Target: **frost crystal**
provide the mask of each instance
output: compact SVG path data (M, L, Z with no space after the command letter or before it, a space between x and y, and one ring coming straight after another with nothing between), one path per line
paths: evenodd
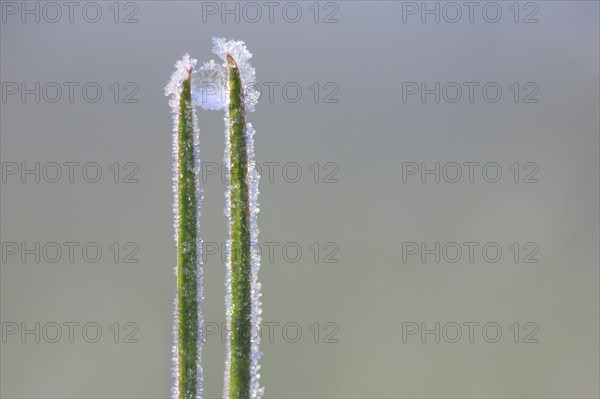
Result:
M195 108L192 111L194 151L194 167L195 185L197 234L196 238L197 280L197 288L196 292L198 308L197 331L198 331L197 344L196 394L197 398L203 398L203 381L202 354L202 349L204 340L203 331L203 322L202 305L204 300L203 285L203 267L202 262L203 256L202 254L203 242L200 231L201 224L200 220L201 212L201 206L203 199L202 189L200 184L201 180L200 140L200 132Z
M179 162L179 140L178 142L181 93L184 81L188 78L196 65L197 60L192 58L187 53L175 65L175 69L165 89L165 95L169 97L169 103L173 120L172 147L173 164L172 169L173 174L172 181L174 225L174 239L177 247L178 242L179 218L178 205L179 201L178 188ZM192 117L194 152L195 193L197 208L197 226L198 232L200 227L200 210L202 199L202 193L200 185L200 155L199 151L200 137L196 111L190 106ZM179 324L178 309L178 297L176 292L174 301L172 363L172 375L171 398L179 399L179 347L178 328ZM198 320L198 331L202 331L203 320L200 309L203 299L203 272L201 263L202 255L202 240L199 233L197 239L197 276L198 288L196 292L199 309ZM199 334L197 345L198 345L196 378L197 384L196 389L197 397L201 398L203 391L203 371L201 365L201 354L203 339L202 334ZM174 270L176 277L178 272L176 264Z
M261 398L264 390L260 385L260 368L259 361L263 354L259 351L260 337L260 331L258 327L261 326L262 319L261 315L262 311L261 306L261 285L258 279L258 274L260 267L260 248L258 242L258 237L259 231L257 221L257 217L259 212L258 199L259 190L258 185L260 177L254 158L254 136L255 130L251 124L247 122L246 129L248 167L247 182L249 188L250 210L250 221L251 261L251 298L252 302L251 317L252 332L251 357L251 375L250 392L251 398L256 399Z
M225 362L224 385L223 398L228 399L229 397L230 367L231 345L232 304L232 289L231 285L232 279L231 244L232 221L231 214L230 172L231 168L230 156L231 148L229 127L230 123L228 108L225 108L225 115L224 119L225 127L225 146L223 162L226 168L227 174L227 183L228 187L225 193L225 204L224 213L228 223L228 238L226 242L226 251L225 255L226 267L225 290L226 335L226 351Z

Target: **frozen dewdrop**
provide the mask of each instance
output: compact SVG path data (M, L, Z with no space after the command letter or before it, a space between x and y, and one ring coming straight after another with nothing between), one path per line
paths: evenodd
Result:
M225 66L216 63L213 59L192 72L192 79L191 83L192 89L192 100L195 106L199 106L206 110L221 110L226 107L228 98L227 87L227 70Z

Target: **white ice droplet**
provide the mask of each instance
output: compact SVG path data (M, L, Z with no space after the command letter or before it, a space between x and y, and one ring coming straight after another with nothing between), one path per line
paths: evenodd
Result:
M194 105L199 106L206 110L223 110L227 104L228 97L227 88L227 68L221 64L217 64L213 59L193 71L192 76L192 97Z

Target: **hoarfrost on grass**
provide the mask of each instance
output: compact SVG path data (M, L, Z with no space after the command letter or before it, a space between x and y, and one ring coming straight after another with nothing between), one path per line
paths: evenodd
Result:
M248 165L247 184L249 188L250 216L251 266L251 298L252 302L251 313L251 326L260 326L262 321L261 283L258 280L258 274L260 267L260 248L258 242L258 236L259 232L257 220L259 210L258 197L259 191L258 187L260 176L254 157L254 137L255 131L251 123L246 123L246 129L247 153ZM260 385L260 366L259 361L262 356L262 353L259 348L260 340L260 334L257 328L252 328L251 359L251 376L250 389L251 398L258 399L262 397L264 390Z
M202 350L204 341L203 330L203 320L202 305L204 300L203 283L203 266L202 262L203 256L202 251L203 245L203 241L201 237L201 207L203 199L203 191L201 185L200 133L196 110L192 109L193 132L194 150L194 172L195 186L196 208L196 251L197 273L196 278L197 284L196 297L198 309L197 325L198 337L197 335L196 382L196 394L197 398L203 398L203 379L202 356Z
M174 122L173 147L173 180L175 241L178 241L177 232L179 223L177 210L178 204L177 184L178 180L178 122L180 95L183 81L192 73L191 85L193 105L208 110L225 110L225 145L224 162L230 177L230 169L229 94L229 81L227 59L228 54L234 59L241 78L245 111L253 112L260 96L260 92L257 88L255 70L249 61L252 56L242 41L227 40L222 38L213 38L213 51L224 63L219 64L211 60L196 69L196 61L187 54L178 63L165 92L169 97ZM247 122L245 135L247 147L248 172L246 177L249 190L251 258L251 325L256 326L261 324L261 286L258 280L258 273L260 266L260 249L258 245L258 235L257 216L259 211L258 202L258 183L260 177L254 159L254 128ZM229 388L231 347L230 342L232 309L231 284L231 241L228 237L226 245L226 310L227 328L224 397L228 398ZM264 390L260 385L259 360L262 355L259 349L260 337L258 330L252 328L250 397L254 399L262 397ZM196 186L197 190L196 195L199 218L202 195L199 189L199 133L197 129L196 113L194 108L193 115ZM177 297L175 301L173 363L173 372L174 382L172 390L173 398L178 395L177 381L179 373L178 365L177 306ZM231 182L229 181L225 197L226 203L224 212L228 222L228 236L231 237ZM198 273L198 304L202 302L202 271L199 264ZM202 393L202 368L198 367L198 394ZM198 234L198 261L202 259L201 252L202 242ZM199 331L201 331L202 318L199 314ZM198 337L198 347L201 348L202 336Z
M181 95L184 81L189 77L197 64L197 60L192 58L186 53L175 65L175 70L165 88L165 95L169 97L169 103L173 120L172 141L172 157L173 161L172 172L173 213L174 240L177 247L179 239L178 233L180 220L178 211L179 203L178 183L179 179L179 126ZM202 191L200 185L200 154L199 150L200 140L200 133L198 125L196 110L191 106L185 111L191 113L193 136L194 165L196 209L197 230L199 233L200 223L200 213L202 198ZM179 362L179 336L178 294L176 290L174 302L173 325L172 331L173 335L172 360L172 375L171 396L175 399L179 398L179 379L180 375ZM202 331L203 318L200 309L203 299L203 274L201 262L202 256L202 239L198 232L196 242L197 248L197 270L196 268L198 315L198 331ZM203 371L201 365L201 352L203 340L202 334L198 334L197 347L196 391L197 397L201 398L203 393ZM177 263L174 268L174 274L178 275ZM184 296L190 293L183 293Z
M183 83L188 77L190 72L196 67L197 60L192 58L186 52L181 60L177 61L175 65L175 70L172 74L169 81L164 90L165 96L169 97L169 104L173 121L172 134L172 158L173 162L172 171L172 181L173 203L172 205L174 217L174 238L176 245L178 242L178 230L179 226L178 203L178 185L179 163L179 145L178 141L179 123L179 117L181 94ZM175 266L175 273L178 271ZM196 123L195 129L198 129Z
M260 249L258 243L258 233L257 216L259 211L258 202L258 185L260 177L254 157L254 138L255 130L251 124L247 122L245 131L247 163L248 167L246 181L249 191L249 201L250 213L249 217L251 252L251 326L258 326L261 322L261 286L258 280L258 274L260 266ZM225 283L226 293L226 316L227 326L226 353L223 395L225 399L229 396L231 344L232 314L232 291L231 283L232 275L231 252L231 231L232 227L231 210L231 157L231 146L229 108L225 107L224 123L225 127L225 141L224 162L227 172L227 188L225 196L225 206L224 213L228 222L228 238L226 244L226 279ZM223 65L227 67L227 55L233 57L239 71L243 89L245 111L253 111L260 94L256 89L255 71L249 61L252 56L242 41L228 41L224 39L213 38L213 52L224 61ZM262 355L259 349L260 337L258 328L251 328L250 397L254 399L260 399L265 391L260 385L259 361ZM226 82L225 99L229 102L229 80L227 75Z
M223 162L227 172L227 188L225 194L225 203L224 214L227 220L227 225L226 256L225 297L226 329L226 352L225 361L224 384L223 395L224 399L228 399L229 395L231 343L232 309L232 289L231 285L232 279L231 246L232 221L231 214L231 191L230 174L231 164L230 159L231 147L229 127L230 123L229 112L228 108L225 108L224 125L225 123L225 146Z

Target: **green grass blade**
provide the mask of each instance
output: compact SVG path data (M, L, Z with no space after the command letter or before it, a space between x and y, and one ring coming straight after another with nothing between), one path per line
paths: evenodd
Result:
M174 222L177 257L176 275L177 279L177 292L175 300L174 320L173 373L172 399L190 399L202 396L202 369L200 359L202 342L200 305L202 301L202 293L201 242L199 234L199 219L201 196L198 177L199 167L199 131L192 101L191 73L197 61L186 55L176 65L176 69L165 89L165 94L170 97L169 102L174 121L173 138L173 166Z
M247 183L248 164L247 153L245 113L241 78L235 60L229 55L228 58L230 99L229 104L229 126L230 202L230 235L231 279L230 283L231 293L231 314L229 364L229 383L228 394L230 399L245 399L250 397L252 320L251 272L250 209L249 189Z
M179 130L179 157L178 204L179 216L177 280L178 291L179 341L179 392L180 398L190 399L196 397L197 378L198 328L198 305L197 298L198 282L197 275L198 271L197 256L197 212L195 166L191 88L191 76L183 81L180 101Z

